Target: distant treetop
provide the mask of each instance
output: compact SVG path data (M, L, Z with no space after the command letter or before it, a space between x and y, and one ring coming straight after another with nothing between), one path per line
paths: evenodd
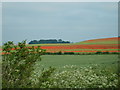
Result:
M62 41L62 39L57 39L59 40L54 39L50 39L46 40L42 39L40 40L33 40L28 43L31 44L44 44L57 43L70 43L70 41Z

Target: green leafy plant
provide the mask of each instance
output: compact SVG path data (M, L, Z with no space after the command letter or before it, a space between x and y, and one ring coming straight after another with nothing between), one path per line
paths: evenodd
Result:
M36 61L41 60L41 55L45 52L44 50L40 48L40 46L37 48L36 49L33 45L31 48L28 48L26 45L26 41L19 42L17 46L13 44L15 43L12 42L10 41L6 43L3 46L3 52L6 54L2 55L2 80L3 78L2 83L2 87L5 88L21 88L30 87L31 85L31 81L30 83L29 77L30 77L33 70L34 70L33 67ZM12 50L13 49L15 50Z

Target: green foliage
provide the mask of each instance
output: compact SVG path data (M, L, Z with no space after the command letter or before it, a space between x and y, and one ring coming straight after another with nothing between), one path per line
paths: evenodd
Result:
M3 52L4 50L6 54L10 52L13 47L14 46L13 41L8 41L8 42L4 44L3 48Z
M3 52L5 53L2 57L2 72L3 70L2 75L2 87L5 88L21 88L28 87L32 84L31 83L29 79L29 77L30 77L33 70L34 70L33 67L36 61L41 60L40 56L44 53L44 50L40 49L40 47L36 48L34 48L34 46L31 48L27 48L26 45L26 41L20 42L19 41L18 46L14 45L14 43L9 41L10 42L5 43L3 47ZM16 49L12 51L12 48L14 48Z
M102 54L102 52L100 51L98 51L94 54Z
M110 53L110 52L107 51L105 52L98 51L94 54L110 54ZM115 54L117 53L112 53L111 54Z
M96 55L97 53L97 55L110 54L120 54L119 52L110 52L108 51L104 52L100 51L94 52L88 52L90 53L86 52L78 53L80 52L76 53L78 52L64 52L64 53L60 51L58 52L45 52L44 55Z
M64 52L65 55L74 55L76 53L72 52Z
M39 81L37 85L37 88L41 88L43 83L48 82L46 81L50 81L51 76L55 70L55 68L49 67L49 69L47 70L43 70L41 75L38 79ZM44 86L44 87L48 88L48 86Z
M50 44L63 43L71 43L68 41L62 41L62 39L57 40L55 39L50 39L46 40L37 40L39 41L36 40L30 41L29 44Z

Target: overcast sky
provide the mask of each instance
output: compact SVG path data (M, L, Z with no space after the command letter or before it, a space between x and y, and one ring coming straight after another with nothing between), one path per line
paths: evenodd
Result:
M16 43L23 40L27 39L27 43L28 41L36 39L36 40L45 39L57 39L68 40L72 42L77 42L90 39L102 38L113 37L118 36L118 3L116 2L84 2L86 3L81 2L73 3L74 2L68 3L62 2L52 3L54 2L49 3L35 2L37 3L31 2L21 2L11 3L13 2L8 2L6 3L2 3L2 27L2 35L3 43L9 41L13 41Z

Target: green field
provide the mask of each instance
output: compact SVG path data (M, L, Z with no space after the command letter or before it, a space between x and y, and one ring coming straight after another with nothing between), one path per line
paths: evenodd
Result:
M36 70L43 68L48 68L50 66L58 68L60 68L66 65L76 65L78 67L90 66L95 64L100 65L100 68L104 68L109 69L112 71L116 71L117 69L117 67L118 55L43 55L41 58L43 59L35 64L37 65L35 66Z
M118 44L118 43L117 39L116 41L97 41L99 42L93 41L89 42L85 41L77 43L75 44Z
M2 58L0 54L0 88L1 90L2 80Z

